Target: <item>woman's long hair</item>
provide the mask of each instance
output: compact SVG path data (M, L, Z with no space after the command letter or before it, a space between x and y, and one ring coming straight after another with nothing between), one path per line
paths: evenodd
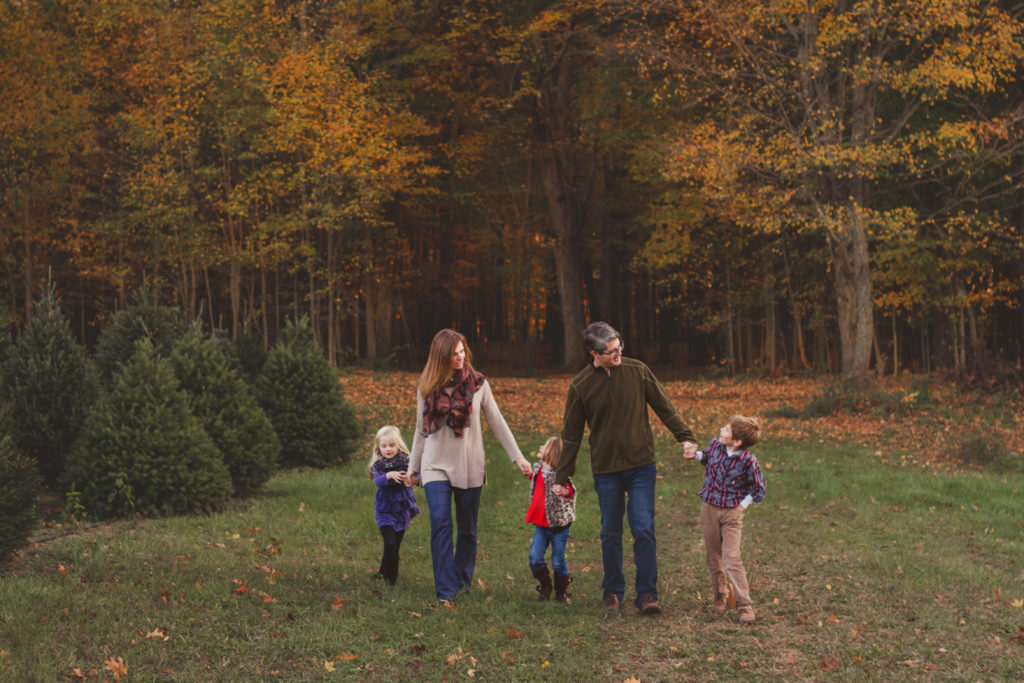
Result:
M422 397L426 397L444 386L450 379L454 370L453 354L460 341L464 346L466 354L465 361L465 369L472 371L472 355L465 336L454 330L446 328L437 332L432 341L427 361L419 379L418 389Z

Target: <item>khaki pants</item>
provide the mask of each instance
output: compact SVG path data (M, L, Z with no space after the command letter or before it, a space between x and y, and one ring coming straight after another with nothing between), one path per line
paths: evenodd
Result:
M740 547L742 532L743 508L739 506L732 508L722 508L703 502L701 509L701 522L706 550L706 558L711 577L713 591L722 601L728 597L730 582L733 587L736 609L752 606L747 579L740 555Z

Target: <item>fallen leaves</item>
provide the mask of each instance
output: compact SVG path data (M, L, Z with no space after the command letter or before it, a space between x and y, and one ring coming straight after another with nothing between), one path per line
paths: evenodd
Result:
M869 447L881 461L895 458L894 464L923 463L947 470L963 466L949 456L961 430L949 428L963 422L965 414L986 410L987 396L974 394L966 401L954 385L937 382L928 389L932 400L949 408L943 413L928 413L925 420L912 412L901 414L844 413L807 419L765 418L765 425L773 439L806 439L811 433L823 440L837 440ZM783 377L768 382L718 378L663 382L666 391L700 441L706 442L717 433L721 416L742 412L755 405L760 415L784 406L801 409L821 393L822 379L810 377ZM502 412L514 433L557 433L561 430L562 409L570 375L558 375L544 378L491 377L491 385ZM404 372L376 373L370 370L354 370L339 377L343 392L353 402L359 417L367 423L409 425L415 421L415 389L419 373ZM907 436L907 442L928 443L932 446L906 454L894 451L889 435L894 429ZM1011 451L1024 451L1024 430L1000 427L1000 439ZM886 377L878 380L880 390L889 393L909 392L908 377ZM668 433L658 420L651 421L655 429ZM374 401L361 402L357 398L373 396Z
M110 671L116 681L127 675L128 667L122 657L112 657L104 662L106 670Z
M166 628L164 627L157 627L152 631L146 634L146 639L152 639L164 641L169 641L170 637Z

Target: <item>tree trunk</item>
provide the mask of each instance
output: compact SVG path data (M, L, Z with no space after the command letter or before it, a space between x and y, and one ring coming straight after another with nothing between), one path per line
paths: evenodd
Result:
M364 274L363 284L365 308L365 341L366 357L370 359L377 359L377 338L376 333L377 321L376 290L371 272L368 269Z
M774 281L769 264L766 259L764 266L765 316L763 347L764 351L764 364L770 371L775 371L778 365L776 339L777 332L776 301Z
M794 348L796 355L794 362L798 359L802 365L802 369L809 369L811 365L807 357L803 332L803 318L802 307L796 299L788 256L788 244L783 234L782 249L784 273L786 288L792 307L794 343Z
M863 375L869 371L871 358L873 334L873 302L871 294L870 268L866 226L862 216L855 206L848 205L838 209L836 216L827 217L821 214L827 227L828 241L832 258L837 301L837 315L840 337L840 371L847 376Z
M575 162L574 153L575 135L571 117L570 93L571 89L571 72L569 62L563 57L542 81L535 113L536 119L534 139L539 149L541 171L552 230L555 237L555 261L557 289L560 301L563 330L564 368L570 371L577 370L586 363L586 354L581 342L581 334L585 325L584 306L582 225L583 219L582 202L575 194Z

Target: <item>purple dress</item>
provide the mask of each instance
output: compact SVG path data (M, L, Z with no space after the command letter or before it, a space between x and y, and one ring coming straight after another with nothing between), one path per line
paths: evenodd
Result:
M378 527L391 526L396 531L401 531L408 527L412 518L419 514L420 510L416 504L413 489L400 482L389 481L386 477L387 473L393 471L404 471L408 469L409 457L407 453L401 452L392 458L377 458L372 467L373 478L378 488L375 500L375 518Z

